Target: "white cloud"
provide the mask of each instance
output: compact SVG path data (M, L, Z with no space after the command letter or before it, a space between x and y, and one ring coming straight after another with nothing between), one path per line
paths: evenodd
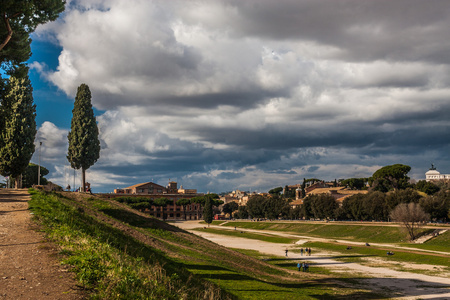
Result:
M439 137L450 126L445 114L449 109L449 32L444 25L448 23L449 13L437 5L423 9L421 1L371 2L342 5L330 0L314 1L218 1L72 0L69 4L63 18L57 22L40 27L36 36L43 38L53 37L62 47L57 70L49 70L43 62L36 62L31 66L72 98L79 83L87 83L93 93L93 105L107 112L98 117L102 146L101 159L93 171L112 185L123 180L110 174L119 170L133 175L130 165L140 174L172 172L191 183L201 182L210 187L215 184L264 186L270 184L281 162L285 173L277 173L279 180L287 181L315 174L328 178L366 174L393 158L424 156L423 144L439 149L433 155L446 151L448 144ZM42 136L65 140L64 132L45 122L39 131ZM66 141L45 149L45 160L63 156ZM411 17L403 17L403 7L407 2ZM309 153L300 160L294 156L299 153ZM309 165L316 165L314 174L308 171Z

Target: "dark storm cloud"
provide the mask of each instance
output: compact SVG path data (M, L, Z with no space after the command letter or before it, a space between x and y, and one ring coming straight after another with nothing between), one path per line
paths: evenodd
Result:
M339 56L346 59L355 61L380 59L392 61L401 60L424 60L439 63L448 63L450 56L449 49L450 33L446 28L450 22L449 14L450 7L447 1L396 0L369 1L351 0L345 1L323 0L283 1L227 1L237 8L238 12L233 22L236 35L246 35L263 36L270 39L306 40L339 48L342 52Z

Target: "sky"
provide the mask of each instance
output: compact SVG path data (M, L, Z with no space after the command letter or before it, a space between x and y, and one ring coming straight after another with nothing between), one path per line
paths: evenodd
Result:
M60 185L79 185L79 174L75 176L66 158L68 145L67 139L77 87L84 82L90 87L100 134L101 149L100 158L87 172L87 181L91 183L93 192L109 192L135 184L150 181L166 186L169 180L201 192L224 192L236 189L263 192L275 187L301 183L304 178L334 179L371 176L380 167L399 163L411 166L410 177L420 181L433 162L440 173L450 173L449 141L450 125L450 7L449 1L389 0L368 1L354 0L221 0L209 1L153 0L69 0L65 11L57 21L39 26L32 37L31 77L37 109L37 148L31 162L40 163L51 171L45 178Z

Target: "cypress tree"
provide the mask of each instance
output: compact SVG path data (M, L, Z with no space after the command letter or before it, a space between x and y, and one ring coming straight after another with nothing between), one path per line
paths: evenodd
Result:
M211 197L208 197L208 194L205 198L205 203L203 211L203 219L208 225L209 228L209 224L212 223L213 217L213 213L212 202Z
M10 77L5 93L5 97L2 100L2 107L3 127L1 133L0 156L0 174L3 176L9 176L15 178L15 187L19 188L20 175L25 171L35 150L34 140L36 133L36 107L33 101L32 88L31 83L28 77L19 79L14 77Z
M82 190L85 191L85 171L97 161L100 155L100 143L98 137L98 129L91 102L91 93L89 87L85 84L81 84L78 88L73 111L72 110L73 116L71 122L71 130L68 135L69 145L67 158L70 163L72 168L78 169L82 168Z

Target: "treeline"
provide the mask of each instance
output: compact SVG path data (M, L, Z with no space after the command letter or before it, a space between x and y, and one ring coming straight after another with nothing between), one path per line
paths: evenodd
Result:
M366 194L358 194L350 196L345 199L340 204L331 194L313 194L303 199L303 204L293 208L290 204L289 200L278 195L272 196L267 196L257 195L250 198L245 206L240 206L234 213L235 218L294 219L327 219L340 220L373 221L389 221L391 211L400 204L405 203L415 203L419 204L423 211L429 215L432 221L446 221L450 216L450 193L446 190L442 190L432 195L423 196L418 191L411 188L406 188L408 189L392 191L385 193L377 191L371 191Z
M331 195L324 194L320 195L315 195L305 198L301 209L300 216L305 218L334 219L339 220L376 221L389 221L391 211L400 204L405 203L418 203L425 213L429 214L432 221L446 221L450 213L450 194L445 190L439 192L433 195L423 196L411 188L403 190L398 190L385 193L377 191L372 191L366 194L359 194L353 195L343 200L340 206Z
M450 184L445 182L428 182L423 180L414 184L410 184L410 178L406 175L412 167L400 164L395 164L380 168L370 178L354 178L335 180L333 186L342 186L354 190L370 190L365 194L356 194L348 197L341 202L337 202L331 194L314 194L303 198L303 204L294 208L289 203L293 200L294 194L286 186L284 190L280 187L269 190L269 197L260 195L252 197L245 206L238 208L234 215L239 218L294 219L322 219L376 221L389 221L391 212L400 204L417 203L432 221L446 221L450 216ZM301 186L302 196L304 196L304 191L307 183L312 183L322 181L313 177L312 179L304 179Z

